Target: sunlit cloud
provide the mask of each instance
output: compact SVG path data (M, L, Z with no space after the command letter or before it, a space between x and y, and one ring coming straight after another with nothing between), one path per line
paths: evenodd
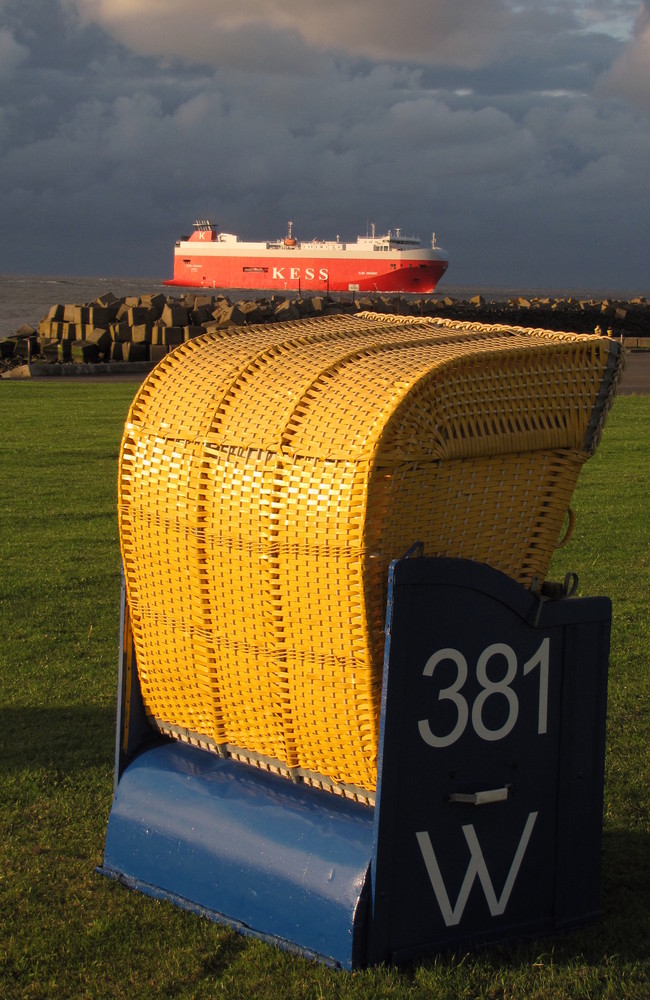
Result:
M505 0L402 0L398 3L382 3L375 0L330 0L326 3L316 0L232 0L90 0L64 0L69 9L75 9L84 22L95 22L113 34L123 44L143 54L217 66L238 60L240 67L250 69L261 59L265 66L270 39L282 60L276 69L291 70L292 52L298 66L303 65L299 45L321 52L338 52L369 59L400 60L475 68L494 58L507 42L512 14Z
M598 82L598 92L622 98L650 110L650 0L645 0L635 22L633 39L629 42L610 68Z

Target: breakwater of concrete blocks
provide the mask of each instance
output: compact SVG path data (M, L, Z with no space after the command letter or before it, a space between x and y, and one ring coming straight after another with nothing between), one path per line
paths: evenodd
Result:
M447 296L436 299L428 307L427 315L446 316L464 321L501 324L571 332L612 336L625 341L628 347L650 347L650 303L645 297L639 296L629 299L595 298L583 299L571 297L562 298L517 296L504 300L491 300L481 294L466 300L458 299Z
M466 300L439 295L428 298L378 295L293 297L277 295L234 301L224 295L189 293L176 297L161 293L119 298L109 292L85 304L53 304L36 329L25 325L0 343L0 364L4 372L25 364L54 365L81 365L137 363L153 365L181 343L206 332L231 326L244 327L259 323L279 322L303 317L364 310L409 315L438 316L470 322L501 324L621 337L629 349L650 348L650 302L641 296L630 300L523 297L493 300L478 294Z
M174 297L162 293L118 298L109 292L88 303L80 304L54 304L35 329L26 325L0 342L0 358L5 369L28 363L62 364L91 364L133 362L155 364L182 342L214 329L296 319L302 316L355 309L354 305L320 297L306 299L278 296L233 302L224 295L191 294Z

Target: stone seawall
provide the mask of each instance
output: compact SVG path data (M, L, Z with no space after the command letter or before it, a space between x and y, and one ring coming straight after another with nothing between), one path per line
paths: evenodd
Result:
M0 343L0 370L5 377L23 365L65 366L107 365L124 372L130 364L153 365L178 344L211 330L366 310L406 315L439 316L462 321L501 324L621 337L629 349L650 349L650 303L643 296L629 300L519 297L506 300L489 300L479 294L469 299L436 296L428 298L377 295L292 297L279 295L232 301L227 296L193 293L176 296L158 294L118 298L109 292L86 304L54 304L35 329L25 325Z

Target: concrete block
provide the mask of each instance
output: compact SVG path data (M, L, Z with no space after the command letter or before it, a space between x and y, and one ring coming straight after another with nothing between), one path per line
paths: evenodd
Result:
M44 318L39 321L37 330L39 335L50 339L54 336L52 330L56 321L54 321L48 318Z
M161 316L163 310L166 303L166 296L162 293L152 293L141 296L140 301L141 306L147 308L150 313L152 312L155 314L153 318L157 318Z
M150 347L150 361L157 363L168 353L170 349L169 345L157 344L152 344Z
M109 331L113 342L121 343L128 342L131 338L131 327L125 322L117 321L110 324Z
M227 305L223 306L219 309L215 309L215 313L214 317L219 327L226 327L236 325L243 325L245 321L245 315L241 310L237 304L232 305Z
M46 343L41 344L40 352L45 357L48 362L53 362L59 359L59 340L51 340Z
M243 322L250 325L258 323L262 321L264 317L263 310L257 302L252 300L245 300L237 303L237 307L243 316Z
M132 326L131 333L131 340L135 343L143 343L150 344L152 341L152 326L150 322L143 322Z
M118 311L122 306L122 300L116 297L111 291L94 300L91 304L93 306L97 305L99 307L106 309L108 316L107 325L116 320Z
M71 360L76 363L97 363L100 359L100 353L96 344L89 343L85 341L79 341L71 345Z
M152 336L151 343L159 345L174 345L184 342L184 327L171 327L155 325L152 329Z
M126 320L129 325L133 327L134 326L144 324L151 321L151 316L148 308L139 305L137 306L132 306L127 309Z
M144 342L128 342L122 344L122 360L131 362L140 361L145 361L149 360L149 345Z
M95 344L101 352L105 352L110 351L111 335L107 329L93 328L92 331L87 334L85 339L88 343Z
M167 302L161 314L161 319L164 325L168 327L182 327L189 324L189 309L185 306L178 303L173 303Z
M93 303L96 303L101 306L108 308L117 304L120 300L116 297L112 291L108 291L95 299Z
M83 322L80 311L81 307L75 304L68 303L64 305L64 310L63 321L67 323L78 323Z
M184 333L184 327L178 326L170 326L168 327L161 328L162 339L162 343L168 345L176 345L184 342L185 338Z
M281 321L286 321L300 318L300 314L294 302L289 299L285 299L279 302L278 302L274 309L274 319Z
M104 328L108 328L111 319L107 308L102 306L90 306L88 310L88 323L95 327Z
M213 306L211 301L208 303L204 303L200 305L195 305L193 309L191 309L189 315L191 323L198 326L210 321L212 319L213 311Z
M15 336L20 339L35 337L37 334L37 330L29 324L24 324L15 331L14 337Z

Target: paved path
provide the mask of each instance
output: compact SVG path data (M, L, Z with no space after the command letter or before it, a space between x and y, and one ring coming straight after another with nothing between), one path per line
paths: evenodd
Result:
M650 351L634 351L626 354L626 365L618 391L618 395L625 395L640 394L645 395L650 394Z

